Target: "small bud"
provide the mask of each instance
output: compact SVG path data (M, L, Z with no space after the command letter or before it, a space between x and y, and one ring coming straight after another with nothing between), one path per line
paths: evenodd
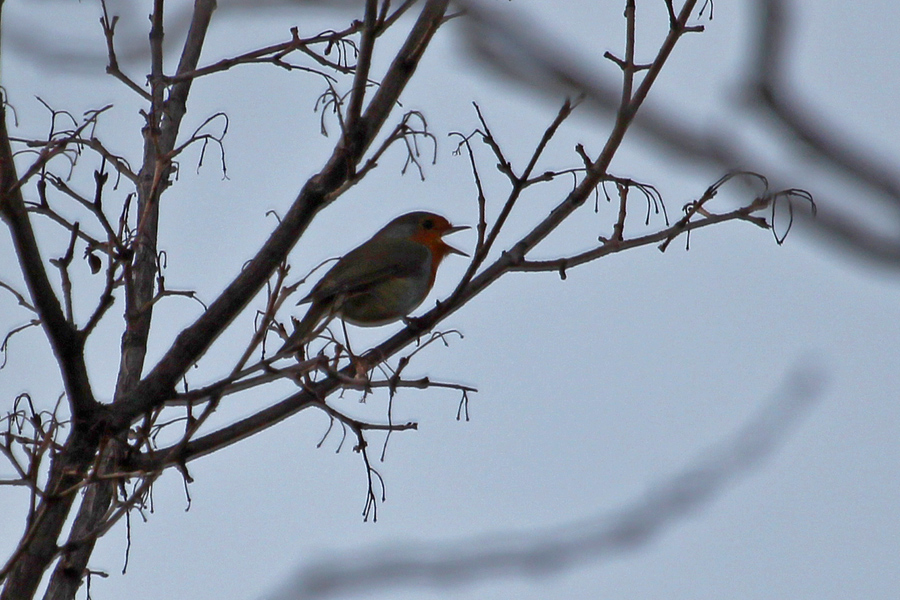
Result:
M96 255L90 252L87 257L88 263L92 274L97 274L100 270L102 266L102 262L100 258Z

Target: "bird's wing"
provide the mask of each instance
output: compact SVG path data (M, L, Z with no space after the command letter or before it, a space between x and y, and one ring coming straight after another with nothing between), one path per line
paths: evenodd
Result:
M401 239L385 239L371 241L353 250L343 257L323 277L301 302L322 301L339 295L348 296L367 291L373 286L392 278L404 278L418 275L430 269L430 252L423 244Z

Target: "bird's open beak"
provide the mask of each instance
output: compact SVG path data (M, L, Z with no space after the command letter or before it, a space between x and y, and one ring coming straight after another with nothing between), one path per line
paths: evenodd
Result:
M470 229L470 226L454 226L445 230L441 235L441 237L457 232L464 230ZM445 248L447 253L451 253L460 255L465 257L469 257L468 254L448 244L444 243Z

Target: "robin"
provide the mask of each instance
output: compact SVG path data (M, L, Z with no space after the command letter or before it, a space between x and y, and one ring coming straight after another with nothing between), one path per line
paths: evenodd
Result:
M433 286L437 269L444 257L450 254L469 255L443 242L443 236L468 228L467 226L453 226L441 215L420 211L406 214L394 219L367 241L342 257L298 304L311 303L306 315L296 326L284 348L294 347L306 341L323 319L339 316L346 322L360 326L379 326L405 318L424 301Z

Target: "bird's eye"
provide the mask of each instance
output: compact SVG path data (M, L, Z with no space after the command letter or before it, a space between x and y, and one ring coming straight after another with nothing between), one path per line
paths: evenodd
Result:
M427 230L433 228L434 226L434 221L431 219L425 219L422 223L423 228Z

